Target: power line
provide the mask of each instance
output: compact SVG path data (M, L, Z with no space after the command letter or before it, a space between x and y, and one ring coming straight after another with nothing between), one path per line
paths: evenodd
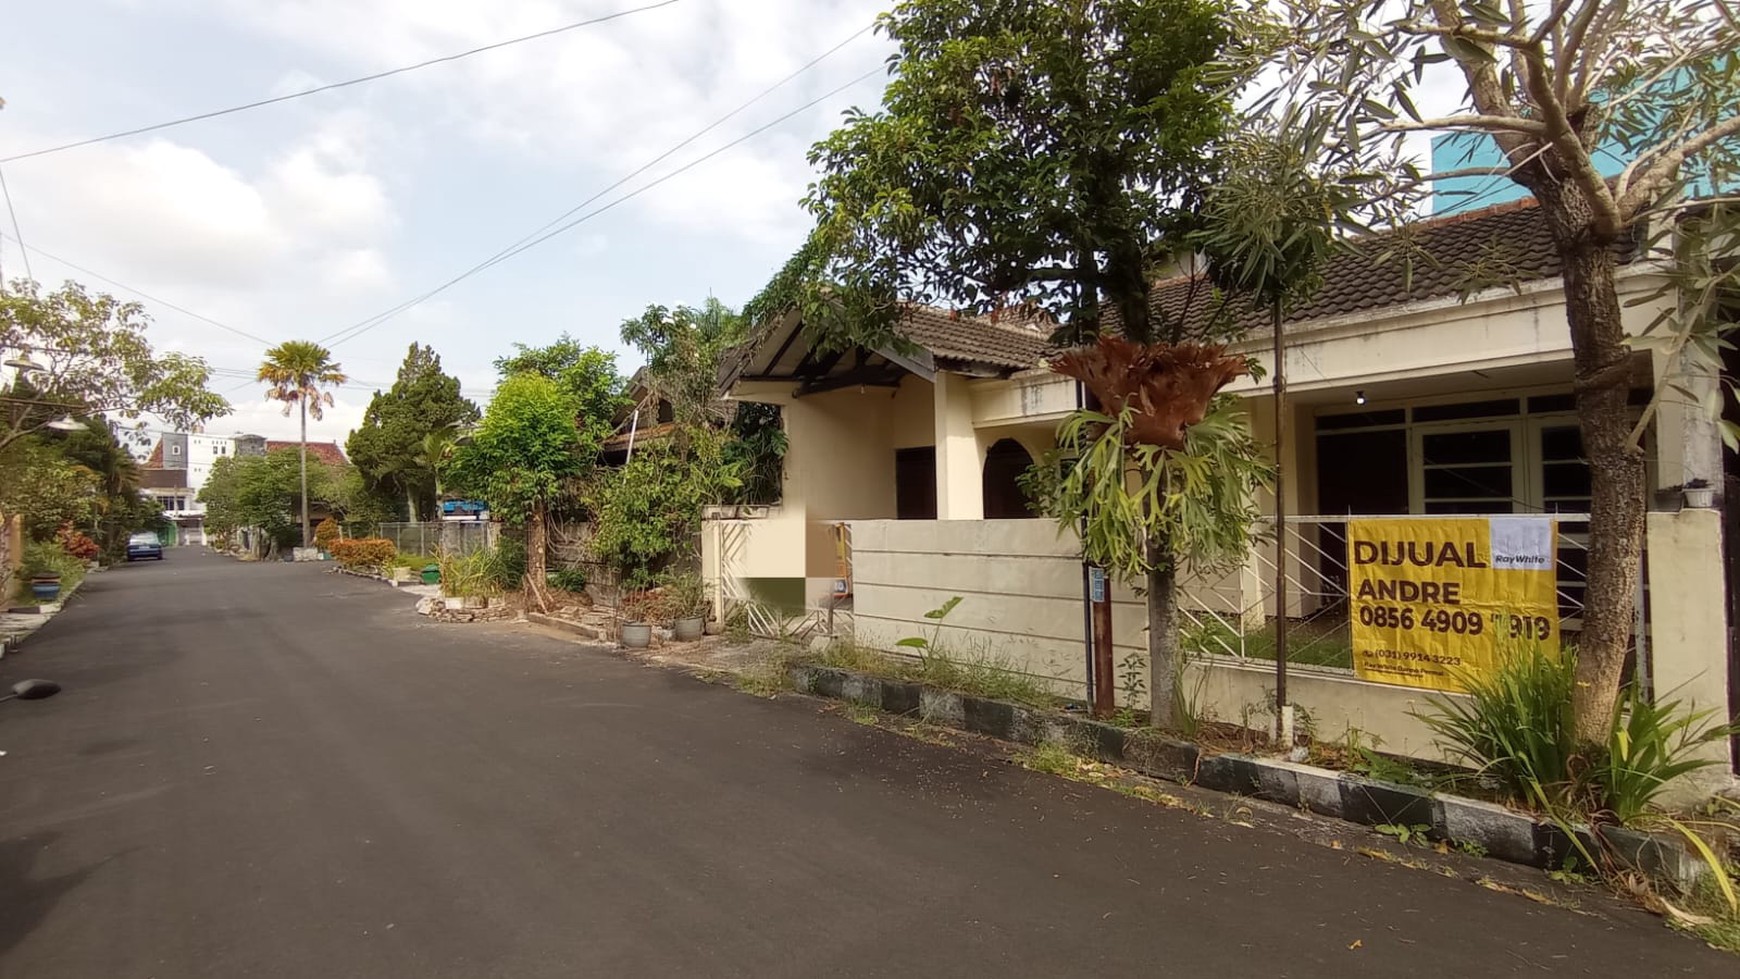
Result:
M479 272L486 270L608 211L666 182L882 72L885 68L877 67L686 164L632 191L530 240L525 240L451 279L421 296L322 339L321 344L335 346L356 338L382 324L392 317L425 301Z
M513 249L523 244L663 161L752 106L830 57L875 26L873 21L708 125L520 239L463 273L459 278L481 271ZM344 335L356 329L357 335L421 303L459 280L455 279L436 289L336 332L320 342L343 337L339 342L352 338Z
M328 84L289 94L73 142L0 158L0 164L32 158L103 142L124 138L245 111L378 80L436 65L460 60L474 55L558 34L675 4L682 0L661 0L657 2L569 24L563 26L356 78Z
M20 252L25 268L27 278L34 280L34 275L31 269L28 251L23 242L18 220L8 186L4 177L3 169L0 169L0 190L4 195L4 199L10 216L15 238L20 247ZM4 291L4 283L0 281L0 291Z
M0 238L11 238L26 254L33 252L67 267L169 309L250 340L270 347L273 342L154 296L34 246L26 246L17 238L0 233Z

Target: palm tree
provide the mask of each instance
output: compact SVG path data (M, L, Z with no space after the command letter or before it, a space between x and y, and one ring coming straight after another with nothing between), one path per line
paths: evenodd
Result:
M323 419L323 408L334 403L332 395L321 388L343 384L347 379L340 365L332 361L331 351L314 341L286 341L268 350L258 372L257 380L269 385L267 398L284 402L283 414L289 415L294 405L301 413L300 465L302 545L308 547L312 539L309 512L307 466L307 421L310 414L317 420Z

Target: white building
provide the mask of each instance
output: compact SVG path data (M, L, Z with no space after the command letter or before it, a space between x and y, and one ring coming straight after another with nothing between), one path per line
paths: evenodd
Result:
M144 492L159 501L168 517L178 528L177 543L204 543L204 506L198 498L217 460L235 455L264 454L264 438L251 435L219 436L196 432L156 432L152 449L142 462Z

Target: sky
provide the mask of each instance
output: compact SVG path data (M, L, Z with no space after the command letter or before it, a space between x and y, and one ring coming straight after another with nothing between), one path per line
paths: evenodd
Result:
M187 125L4 164L19 230L0 214L0 269L9 281L29 271L49 288L69 279L146 304L154 346L203 356L219 373L213 385L236 409L205 430L294 437L297 427L249 381L268 340L324 339L429 291L542 227L849 37L852 42L756 105L593 205L604 205L865 74L870 77L681 175L366 331L331 344L351 379L309 438L344 441L376 389L389 386L409 343L428 343L480 404L496 380L490 363L517 343L543 344L568 331L584 342L619 350L618 326L650 304L698 304L711 295L738 306L758 291L800 243L810 224L799 203L812 177L805 153L850 108L879 102L889 42L865 29L890 0L679 0L671 5L371 83ZM640 6L647 0L114 0L13 4L0 37L0 157L302 90Z

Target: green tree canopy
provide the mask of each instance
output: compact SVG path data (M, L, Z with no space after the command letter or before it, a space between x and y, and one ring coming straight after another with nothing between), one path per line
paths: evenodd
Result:
M145 336L150 321L140 304L124 302L70 282L46 294L34 281L16 280L0 297L0 344L10 356L24 352L43 369L19 373L6 391L0 391L0 450L64 415L91 416L111 414L133 419L150 412L179 429L228 413L229 403L207 389L211 371L202 359L177 353L156 354Z
M620 338L646 357L646 366L639 378L653 393L669 402L680 422L720 421L718 371L722 352L743 341L745 333L743 318L715 298L709 298L700 308L679 306L674 309L659 305L649 306L641 316L622 323Z
M823 172L806 202L819 221L811 244L775 286L832 333L884 339L893 325L897 299L981 310L1028 300L1091 331L1102 296L1119 310L1126 335L1143 343L1158 338L1147 304L1149 268L1180 245L1195 203L1212 175L1211 155L1203 152L1227 127L1230 103L1201 77L1229 36L1229 5L1221 0L1004 0L905 0L879 23L899 45L881 112L850 112L846 124L812 149L811 160Z
M280 448L264 456L223 456L215 461L198 498L206 507L206 527L222 536L244 528L256 528L279 547L292 546L300 539L297 516L303 510L301 454L294 448ZM308 500L340 515L340 519L377 519L363 493L361 476L352 465L330 465L316 458L307 463Z
M360 426L351 433L347 445L348 455L360 471L367 487L385 498L408 501L409 520L432 514L438 473L429 452L431 437L472 425L481 417L478 407L462 396L459 379L443 372L440 358L430 346L412 343L390 389L374 394Z
M595 462L602 437L580 413L583 401L567 384L539 373L520 373L507 377L500 385L470 440L455 449L446 475L462 491L487 501L492 512L513 523L524 523L528 528L525 584L531 601L540 608L548 606L548 593L545 581L548 511L562 492L566 481L587 472ZM613 366L606 379L602 371L588 374L601 386L616 386ZM563 379L573 383L579 375L566 371ZM598 358L583 358L597 364Z

